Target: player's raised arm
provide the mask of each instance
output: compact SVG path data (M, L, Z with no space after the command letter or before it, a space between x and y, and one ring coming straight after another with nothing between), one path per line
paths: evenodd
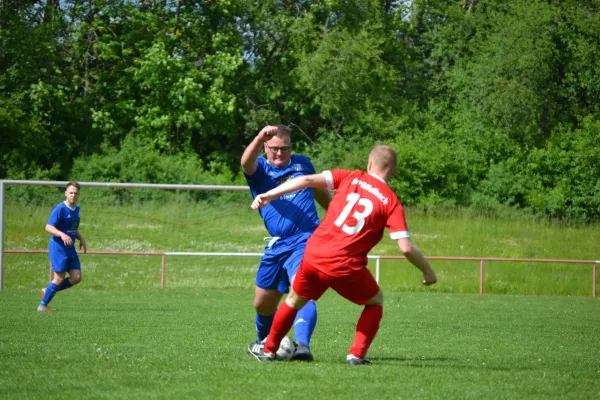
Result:
M321 174L312 174L314 175L300 176L288 181L281 185L262 194L256 196L251 206L252 209L257 209L266 206L270 201L283 195L289 193L308 187L317 188L327 188L327 183L325 175Z
M257 160L263 148L264 144L276 135L278 131L278 127L269 125L264 127L247 147L242 155L241 162L242 169L246 175L250 177L254 175L257 167Z
M398 244L400 249L409 262L418 268L423 272L423 280L421 281L424 285L428 286L436 283L437 279L436 275L427 259L423 255L413 242L408 238L402 238L398 240Z

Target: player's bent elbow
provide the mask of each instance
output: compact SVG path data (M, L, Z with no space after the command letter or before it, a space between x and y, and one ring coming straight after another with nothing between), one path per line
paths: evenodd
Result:
M408 259L414 259L416 256L417 258L420 253L419 250L413 247L405 250L402 250L403 255Z
M418 250L411 240L407 238L403 238L398 240L398 245L402 253L406 256L408 256L415 253L415 249L417 252Z
M253 176L256 170L253 165L250 165L242 163L241 165L242 169L246 176L251 177Z

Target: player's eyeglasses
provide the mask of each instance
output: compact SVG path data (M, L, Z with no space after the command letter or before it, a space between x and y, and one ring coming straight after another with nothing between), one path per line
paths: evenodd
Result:
M272 147L268 145L267 146L271 152L276 153L280 152L283 153L289 153L291 150L291 146L273 147Z

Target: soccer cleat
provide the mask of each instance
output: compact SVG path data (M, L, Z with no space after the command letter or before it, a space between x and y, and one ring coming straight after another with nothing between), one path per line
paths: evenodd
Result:
M51 310L49 307L41 305L39 305L37 309L37 312L52 312L52 308Z
M310 362L314 360L314 358L308 346L301 342L299 342L296 347L296 349L294 353L291 358L291 360L303 361L307 361Z
M248 347L247 354L252 355L252 350L256 344L264 347L264 345L266 342L266 338L261 341L258 341L258 340L249 344Z
M351 354L349 354L346 359L347 364L352 366L363 365L370 365L371 363L370 361L364 358L359 358Z
M264 353L264 343L253 342L248 345L248 353L254 356L258 362L270 361L274 361L278 359L275 353Z

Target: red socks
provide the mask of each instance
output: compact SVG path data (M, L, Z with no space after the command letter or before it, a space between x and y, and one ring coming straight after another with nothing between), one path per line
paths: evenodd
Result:
M292 327L298 311L290 307L284 300L275 314L270 332L265 345L265 353L275 353L279 348L281 341L290 330Z
M360 358L364 358L368 350L378 331L383 314L383 307L378 305L366 305L358 321L356 329L356 333L354 341L348 353Z
M383 314L383 307L378 305L366 305L357 323L355 339L348 352L359 358L364 358L368 350L378 331ZM298 311L292 308L284 301L279 307L275 314L270 333L265 344L265 353L274 353L278 350L281 341L292 327Z

